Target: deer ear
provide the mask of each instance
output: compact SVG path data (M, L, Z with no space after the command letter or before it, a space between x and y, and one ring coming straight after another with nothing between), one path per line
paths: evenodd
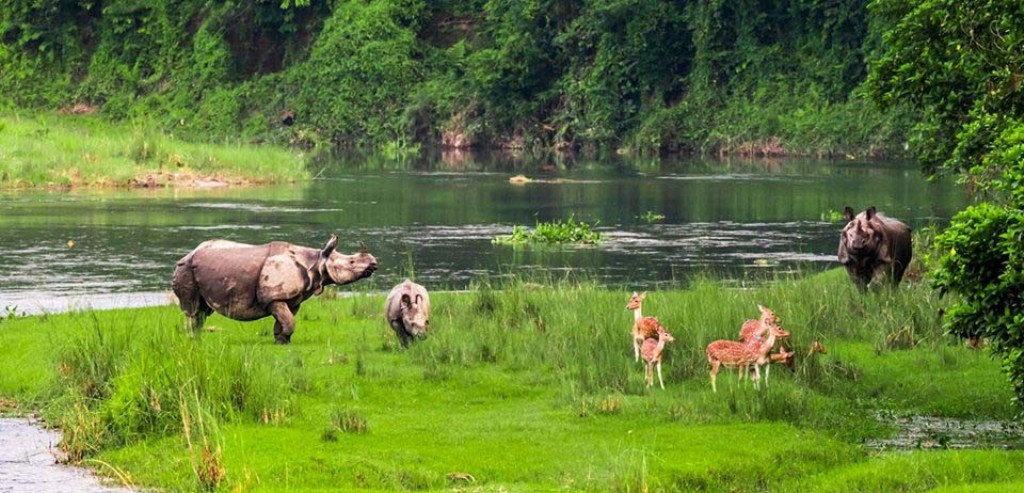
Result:
M633 291L632 295L633 297L637 297L640 295L636 292L638 291Z
M644 292L640 294L640 298L644 300L647 294L647 293L645 290Z
M321 252L321 257L329 257L333 253L337 246L338 242L338 238L335 234L331 234L331 235Z

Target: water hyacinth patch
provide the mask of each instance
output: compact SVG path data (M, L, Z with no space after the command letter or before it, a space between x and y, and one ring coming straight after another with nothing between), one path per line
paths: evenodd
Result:
M549 222L537 221L532 231L521 225L514 225L511 235L496 236L491 242L497 244L554 244L571 243L594 244L603 241L603 235L594 229L598 223L591 225L582 221L577 221L574 215L565 221L556 220Z

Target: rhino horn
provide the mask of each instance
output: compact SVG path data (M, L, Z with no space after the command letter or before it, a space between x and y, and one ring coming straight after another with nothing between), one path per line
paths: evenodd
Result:
M338 242L338 237L332 233L329 239L325 245L321 252L321 257L329 257L333 253L337 246Z

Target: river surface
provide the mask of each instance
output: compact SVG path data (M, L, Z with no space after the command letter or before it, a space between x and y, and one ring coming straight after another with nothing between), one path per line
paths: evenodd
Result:
M350 254L363 241L382 265L373 277L343 289L384 291L408 275L431 289L460 289L485 276L493 280L513 275L576 276L623 289L646 289L667 284L684 284L696 274L709 274L739 283L757 282L794 272L812 272L834 267L840 222L835 213L848 205L859 211L870 205L919 229L945 223L967 203L963 192L950 182L929 183L913 165L890 162L834 162L809 160L720 162L665 160L557 163L474 158L397 164L380 161L343 159L319 164L313 181L265 187L189 190L0 192L0 316L74 309L165 304L175 262L202 241L216 237L255 244L280 240L321 247L333 231L341 237L339 250ZM607 239L596 246L516 247L491 243L494 236L508 234L516 223L531 227L538 221L564 220L571 217L593 224ZM510 184L509 177L521 173L534 180L523 185Z
M0 493L33 493L56 492L95 493L127 493L130 489L109 487L102 485L97 477L87 470L58 464L56 446L59 441L59 433L41 428L24 418L0 418Z

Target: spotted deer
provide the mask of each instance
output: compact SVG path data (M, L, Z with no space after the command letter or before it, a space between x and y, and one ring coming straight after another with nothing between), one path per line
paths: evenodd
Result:
M778 318L773 311L759 304L758 307L761 312L761 317L757 320L747 320L741 327L739 334L739 342L748 342L754 339L762 339L769 323L779 325Z
M788 367L792 367L794 363L794 359L795 351L786 351L784 347L780 347L778 353L770 354L770 362L773 363L780 362ZM767 371L766 373L766 385L767 383Z
M634 312L634 323L632 329L633 342L635 357L635 361L639 361L641 354L641 347L646 339L655 338L657 335L657 328L661 325L656 317L644 317L641 313L641 307L647 293L638 294L634 291L625 308Z
M711 367L710 375L713 391L717 392L716 383L716 376L722 364L739 369L741 378L750 366L754 366L754 379L755 387L759 389L760 375L760 367L767 364L770 360L770 353L777 339L786 337L790 334L773 323L767 323L768 336L763 341L753 340L745 343L731 340L718 340L709 344L706 349L706 354Z
M648 338L643 341L641 353L644 360L646 362L645 383L647 387L653 386L653 378L654 368L656 365L660 387L664 389L662 374L662 361L663 351L666 343L674 341L674 337L666 331L664 327L658 325L656 328L655 338Z

